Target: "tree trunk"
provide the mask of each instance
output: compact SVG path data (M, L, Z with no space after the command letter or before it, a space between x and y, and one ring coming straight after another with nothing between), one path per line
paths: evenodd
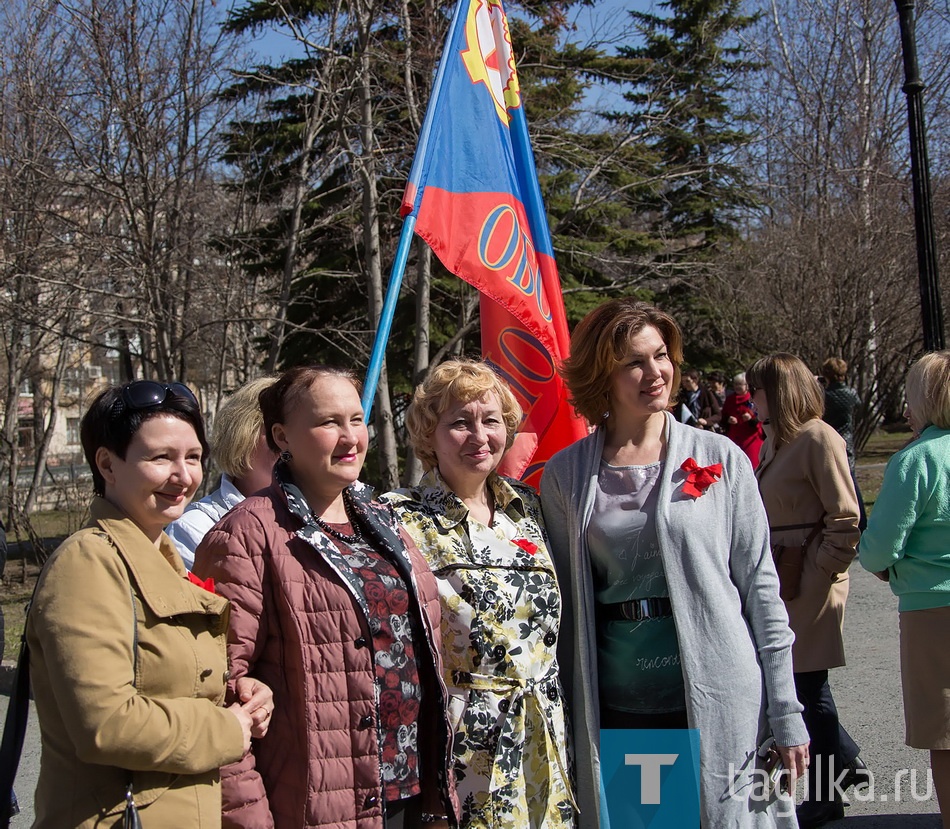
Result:
M360 99L360 124L361 146L359 165L362 190L364 259L368 281L370 318L374 328L378 330L384 300L383 291L379 223L379 205L375 156L376 145L373 121L371 62L369 50L371 11L361 4L359 11L360 41L361 50L360 61L361 75L359 83ZM374 420L379 451L379 465L382 491L386 491L399 487L398 458L386 363L384 359L376 393L376 403L374 407Z
M68 340L64 337L60 342L60 349L51 385L49 396L49 410L48 417L41 441L34 451L34 473L22 508L27 517L33 511L46 467L49 451L59 414L59 401L63 376L66 368L67 358L69 353ZM41 422L42 413L37 406L34 412L35 423ZM64 330L69 330L69 317L68 316Z
M422 382L430 367L430 299L431 277L431 251L426 243L420 239L416 241L418 252L416 290L416 328L414 344L414 385ZM423 473L422 464L410 447L407 453L407 457L404 476L404 484L409 486L418 482Z

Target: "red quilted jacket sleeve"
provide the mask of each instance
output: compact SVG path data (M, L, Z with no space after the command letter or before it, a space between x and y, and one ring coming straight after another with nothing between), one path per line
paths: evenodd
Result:
M266 617L263 613L262 585L263 573L262 547L266 542L263 530L246 521L213 528L197 548L193 572L201 578L214 578L216 592L231 601L228 649L230 676L228 684L228 703L235 699L234 684L239 677L252 674L260 645L266 638ZM263 781L256 768L253 745L251 749L239 762L221 768L222 810L222 829L273 829L274 823Z

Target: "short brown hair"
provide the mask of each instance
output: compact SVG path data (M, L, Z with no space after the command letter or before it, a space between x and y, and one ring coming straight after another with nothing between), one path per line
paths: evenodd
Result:
M821 418L824 411L824 394L811 370L799 357L788 353L777 353L758 360L746 373L749 388L763 389L768 403L769 419L777 447L787 443L795 437L803 425L812 419Z
M493 393L498 397L507 434L506 449L511 447L523 415L521 407L505 381L496 373L488 363L464 358L449 359L433 368L423 382L416 388L406 416L407 427L412 448L426 470L437 467L437 460L433 445L433 438L440 417L454 401L466 403L483 398L486 394Z
M831 357L825 360L821 366L821 374L828 382L843 382L846 378L848 367L847 362L840 358Z
M285 423L289 412L304 392L310 389L317 380L324 377L339 377L349 380L359 393L361 389L360 383L354 372L349 369L322 365L313 365L289 369L280 376L277 381L260 392L259 399L268 446L276 453L282 451L273 438L273 426L278 423Z
M612 374L622 363L629 349L630 341L646 327L652 326L659 332L665 344L674 368L672 389L678 389L680 382L680 366L683 361L682 335L676 322L671 316L649 304L632 298L621 298L605 302L586 315L576 327L571 338L570 356L564 360L560 372L569 390L570 401L577 413L593 424L599 424L611 410L610 391Z
M918 420L925 424L930 424L942 429L950 429L950 351L945 350L925 354L909 369L905 383L905 393L908 405Z
M211 425L210 443L212 456L219 469L235 480L250 474L252 458L255 452L264 421L259 402L260 392L277 382L275 377L268 376L253 380L237 389L220 407Z

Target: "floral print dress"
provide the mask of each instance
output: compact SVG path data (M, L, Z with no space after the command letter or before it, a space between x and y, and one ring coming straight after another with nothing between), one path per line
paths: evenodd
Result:
M437 579L443 607L442 630L450 722L455 731L455 767L463 814L460 826L466 829L533 829L574 826L575 808L570 778L564 705L556 657L561 600L546 542L537 495L524 484L492 474L488 479L495 501L495 516L490 528L469 517L467 508L433 470L414 488L397 490L383 496L425 556Z

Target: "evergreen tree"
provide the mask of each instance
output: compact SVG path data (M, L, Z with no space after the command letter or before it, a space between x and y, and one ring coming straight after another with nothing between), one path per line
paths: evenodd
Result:
M629 12L643 38L643 45L619 49L619 57L630 62L630 77L623 94L631 111L610 114L612 121L642 134L655 160L655 187L647 205L653 233L666 243L660 262L680 263L736 237L739 215L755 204L755 195L736 159L736 152L750 141L750 117L736 110L736 84L742 76L759 68L746 54L738 36L755 23L755 17L740 14L741 0L666 0L658 5L670 13L666 17L639 11Z
M640 194L653 174L652 153L644 144L622 128L591 111L591 99L598 88L615 83L620 67L626 67L630 61L606 54L599 44L574 42L577 31L565 22L567 13L578 8L579 4L535 4L531 10L535 16L512 20L512 39L516 47L521 87L569 320L572 324L606 297L636 290L639 263L652 260L661 249L637 207Z

